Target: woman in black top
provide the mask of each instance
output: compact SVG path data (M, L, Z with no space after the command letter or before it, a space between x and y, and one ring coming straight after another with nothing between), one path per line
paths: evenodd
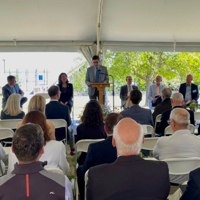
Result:
M58 85L60 89L61 93L60 97L59 102L64 105L67 105L69 108L70 113L71 113L71 109L73 105L73 86L72 84L68 82L67 74L65 73L61 73L59 76L58 81Z

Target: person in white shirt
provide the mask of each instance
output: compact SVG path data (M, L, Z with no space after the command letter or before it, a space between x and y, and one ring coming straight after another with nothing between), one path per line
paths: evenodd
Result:
M149 86L148 93L148 101L149 107L150 109L154 109L155 106L162 102L161 96L161 92L164 87L165 89L165 86L161 84L162 80L162 76L158 75L157 75L155 79L156 83Z
M153 154L155 158L161 160L173 158L185 158L196 157L200 157L200 138L192 134L191 133L188 129L188 127L190 123L190 115L188 111L186 109L182 108L174 108L170 114L170 118L169 122L173 131L174 132L172 136L168 136L159 138L153 150ZM171 176L170 179L172 183L176 183L180 184L184 182L188 177L184 176Z

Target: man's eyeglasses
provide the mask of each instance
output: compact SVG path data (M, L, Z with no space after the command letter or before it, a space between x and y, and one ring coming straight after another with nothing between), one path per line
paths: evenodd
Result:
M170 120L167 120L167 123L170 125L172 121L172 119L168 119Z

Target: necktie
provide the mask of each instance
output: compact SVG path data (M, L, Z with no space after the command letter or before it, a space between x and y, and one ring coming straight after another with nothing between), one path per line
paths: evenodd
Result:
M98 68L96 68L96 81L98 84L99 80L99 75Z
M132 89L130 85L128 87L128 92L130 93Z

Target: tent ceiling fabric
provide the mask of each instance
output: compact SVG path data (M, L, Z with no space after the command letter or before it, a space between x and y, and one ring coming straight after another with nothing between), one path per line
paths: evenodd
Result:
M100 34L101 49L109 49L113 51L200 51L200 16L199 12L200 6L200 1L196 0L183 0L179 1L171 0L103 0L102 15ZM59 51L70 52L80 51L80 48L92 46L93 47L97 40L97 24L99 4L100 0L0 0L0 23L1 27L0 36L0 52L23 51Z

